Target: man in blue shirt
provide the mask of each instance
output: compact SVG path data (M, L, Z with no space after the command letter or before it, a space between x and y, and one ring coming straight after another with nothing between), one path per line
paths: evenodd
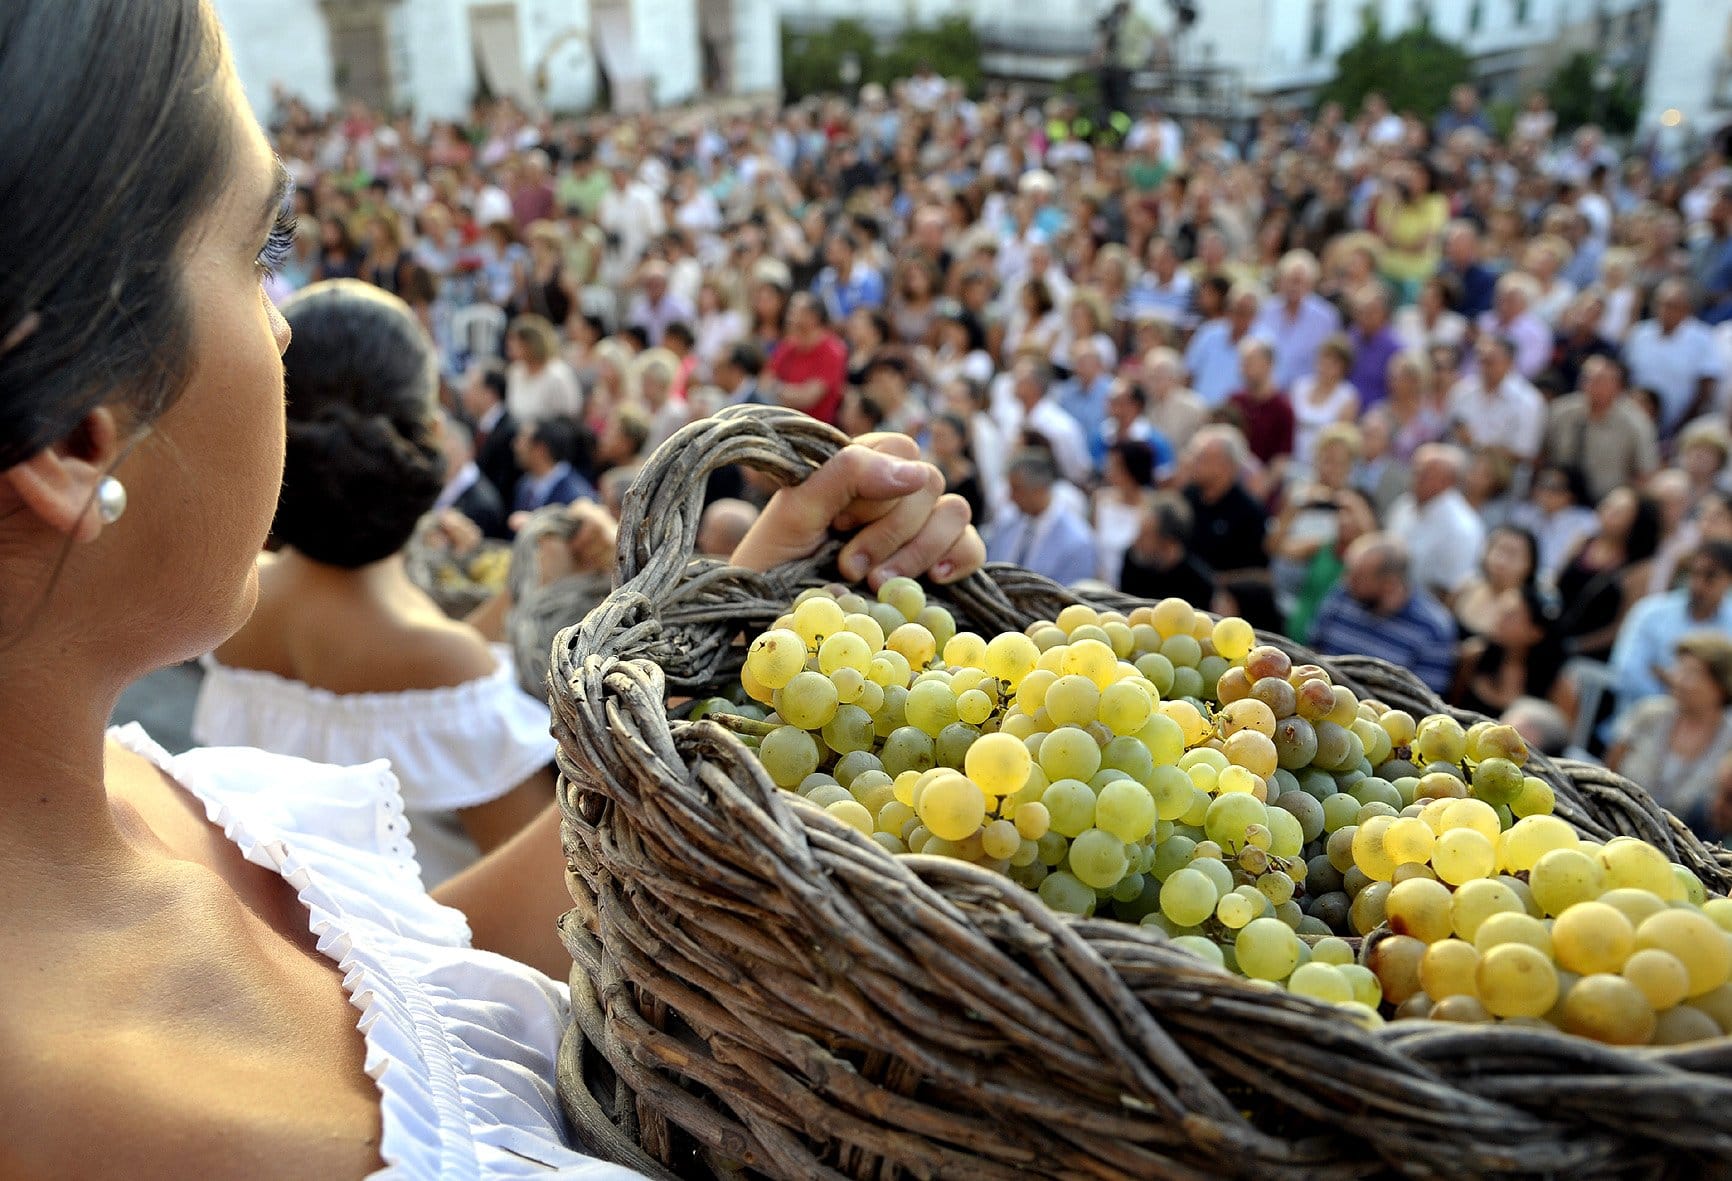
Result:
M1059 386L1055 392L1060 406L1079 426L1090 443L1091 458L1097 470L1104 459L1105 443L1100 437L1101 427L1107 416L1107 403L1113 380L1106 370L1099 348L1094 341L1078 340L1072 350L1073 375Z
M1258 311L1260 296L1255 286L1235 284L1226 297L1226 315L1208 321L1199 327L1186 348L1185 363L1191 377L1191 387L1211 409L1222 406L1231 394L1243 385L1239 364L1238 344L1250 333Z
M1011 504L1001 515L996 513L987 552L992 561L1009 561L1065 585L1096 576L1095 536L1087 523L1053 496L1058 474L1052 461L1044 452L1030 451L1017 456L1009 466L1008 485Z
M1341 330L1341 316L1334 306L1314 292L1319 270L1315 259L1307 250L1293 250L1284 255L1277 267L1277 294L1265 302L1253 328L1254 335L1270 343L1274 359L1273 385L1279 390L1292 390L1300 379L1314 374L1318 355L1324 342Z
M812 291L823 301L832 323L840 324L856 309L862 307L877 309L883 305L886 293L884 279L876 269L858 261L859 242L850 231L831 235L826 248L827 265L814 280Z
M1312 626L1311 646L1325 655L1364 654L1410 670L1433 691L1442 694L1448 690L1453 672L1456 626L1448 610L1425 590L1412 586L1409 573L1410 558L1403 544L1388 534L1370 532L1354 541L1348 548L1342 580L1323 600Z
M1445 230L1439 274L1453 278L1460 289L1459 304L1454 310L1472 322L1492 307L1497 276L1480 262L1480 247L1479 232L1469 221L1454 221Z
M1680 564L1686 578L1685 587L1644 597L1632 606L1620 627L1611 655L1619 714L1642 698L1666 693L1665 672L1674 662L1677 642L1693 630L1715 630L1732 635L1732 546L1732 542L1708 541Z

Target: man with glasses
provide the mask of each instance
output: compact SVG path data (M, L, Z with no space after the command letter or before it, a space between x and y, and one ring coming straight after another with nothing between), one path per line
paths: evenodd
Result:
M1707 541L1683 564L1687 580L1682 588L1644 597L1632 607L1621 626L1610 659L1615 678L1618 714L1643 698L1667 692L1664 669L1672 662L1678 641L1691 632L1708 628L1732 635L1732 556L1732 543L1721 541Z

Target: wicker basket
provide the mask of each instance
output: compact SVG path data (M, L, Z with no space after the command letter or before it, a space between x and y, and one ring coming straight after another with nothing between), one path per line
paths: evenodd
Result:
M738 670L741 632L768 626L798 589L824 580L832 553L764 575L691 559L707 472L741 462L796 482L844 442L835 431L797 413L744 407L683 430L650 460L624 505L618 591L554 645L552 683L572 909L561 923L573 959L573 1017L558 1077L564 1106L593 1149L654 1176L815 1178L1598 1177L1723 1176L1732 1157L1732 1037L1684 1048L1619 1050L1544 1030L1407 1021L1368 1033L1318 1004L1210 970L1134 925L1061 916L1009 880L953 859L893 856L800 798L776 789L745 748L717 724L669 721L667 696L701 692ZM1654 842L1721 892L1732 882L1732 859L1704 847L1637 787L1596 768L1537 760L1566 818L1596 837L1626 832ZM1050 581L1001 565L943 593L962 621L985 633L1023 625L1076 600ZM1302 654L1360 692L1423 714L1442 707L1409 673L1374 661Z

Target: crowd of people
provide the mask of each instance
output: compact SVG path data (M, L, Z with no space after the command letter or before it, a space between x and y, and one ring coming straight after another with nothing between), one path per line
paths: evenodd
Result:
M1083 136L1077 107L997 87L979 99L926 70L894 87L776 109L554 119L491 103L460 124L386 120L358 106L326 118L281 95L269 127L293 180L293 242L273 281L279 298L319 279L358 278L402 297L435 343L444 392L442 512L504 539L543 506L590 500L614 513L643 458L685 424L744 401L792 406L849 432L907 434L971 508L991 556L1050 576L1238 614L1326 653L1364 652L1408 667L1448 701L1512 720L1542 749L1595 755L1633 771L1662 801L1715 835L1732 822L1732 431L1732 171L1711 149L1686 160L1612 147L1594 126L1564 129L1537 95L1501 135L1467 86L1429 123L1370 96L1360 110L1268 110L1243 129L1143 109L1127 126ZM702 546L728 555L772 489L747 473L714 479Z

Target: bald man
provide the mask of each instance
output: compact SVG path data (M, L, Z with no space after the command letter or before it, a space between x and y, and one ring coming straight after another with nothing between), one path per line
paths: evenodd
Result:
M757 518L758 509L747 501L723 497L713 502L705 509L701 519L697 539L697 548L701 555L726 560L731 556Z
M1456 628L1452 615L1439 601L1413 582L1409 572L1412 559L1405 545L1392 533L1371 533L1358 537L1347 549L1342 580L1323 600L1311 630L1310 645L1326 655L1361 654L1376 657L1414 672L1426 685L1441 694L1448 690L1453 671Z
M1476 572L1485 538L1484 522L1459 490L1467 460L1461 449L1445 444L1428 444L1415 451L1412 464L1413 490L1397 499L1390 510L1386 524L1389 534L1402 539L1411 555L1413 580L1447 603Z

